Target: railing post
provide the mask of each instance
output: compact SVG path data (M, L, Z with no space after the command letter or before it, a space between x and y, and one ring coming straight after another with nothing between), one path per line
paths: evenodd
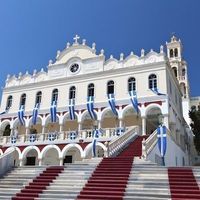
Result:
M146 143L145 138L143 138L142 143L142 157L145 161L147 157L146 147Z

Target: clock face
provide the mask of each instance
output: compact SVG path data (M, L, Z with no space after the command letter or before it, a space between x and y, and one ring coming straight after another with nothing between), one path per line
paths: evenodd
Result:
M79 68L79 66L76 62L75 64L72 64L70 68L70 71L73 73L77 72Z

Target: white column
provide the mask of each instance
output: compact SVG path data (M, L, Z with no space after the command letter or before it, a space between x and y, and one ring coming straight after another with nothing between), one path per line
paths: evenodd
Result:
M42 134L46 133L45 132L45 126L46 125L42 126Z
M42 159L39 159L39 166L42 166Z
M25 127L25 134L28 135L29 133L29 127Z
M169 116L168 115L164 115L164 124L168 129L169 127Z
M146 118L144 117L142 117L142 135L146 135Z
M23 166L23 159L18 160L20 161L19 164L21 166Z
M60 132L64 131L63 130L63 124L58 125L60 126Z
M101 127L101 121L97 121L98 127L99 130Z
M60 162L59 165L62 166L63 166L63 158L59 158Z
M82 126L81 122L78 122L78 131L81 131Z
M121 128L123 124L123 120L121 119L119 119L119 127Z

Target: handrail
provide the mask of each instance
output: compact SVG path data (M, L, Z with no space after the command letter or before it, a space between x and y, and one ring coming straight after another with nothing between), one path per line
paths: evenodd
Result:
M116 138L108 144L108 156L112 156L116 155L119 150L129 142L127 141L129 141L137 135L138 135L138 130L139 130L137 126L132 126L134 127L129 127L127 131L121 135Z

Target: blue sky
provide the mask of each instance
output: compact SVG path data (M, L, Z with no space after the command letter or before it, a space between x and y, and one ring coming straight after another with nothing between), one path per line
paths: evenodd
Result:
M200 0L169 0L165 1L157 0L96 0L24 0L17 1L13 0L1 0L0 5L0 87L4 86L4 82L7 74L14 74L23 73L27 70L31 73L36 69L46 68L49 59L55 59L57 49L62 50L68 41L72 43L72 39L76 33L87 40L87 44L91 45L93 41L96 42L96 47L98 51L103 48L107 57L112 53L117 59L122 51L127 56L132 50L135 54L139 54L142 47L148 52L151 48L158 51L161 44L165 45L165 42L170 39L171 34L175 32L177 36L181 38L184 46L184 57L188 64L191 93L192 96L200 95L199 79L200 69L199 59L200 37Z

